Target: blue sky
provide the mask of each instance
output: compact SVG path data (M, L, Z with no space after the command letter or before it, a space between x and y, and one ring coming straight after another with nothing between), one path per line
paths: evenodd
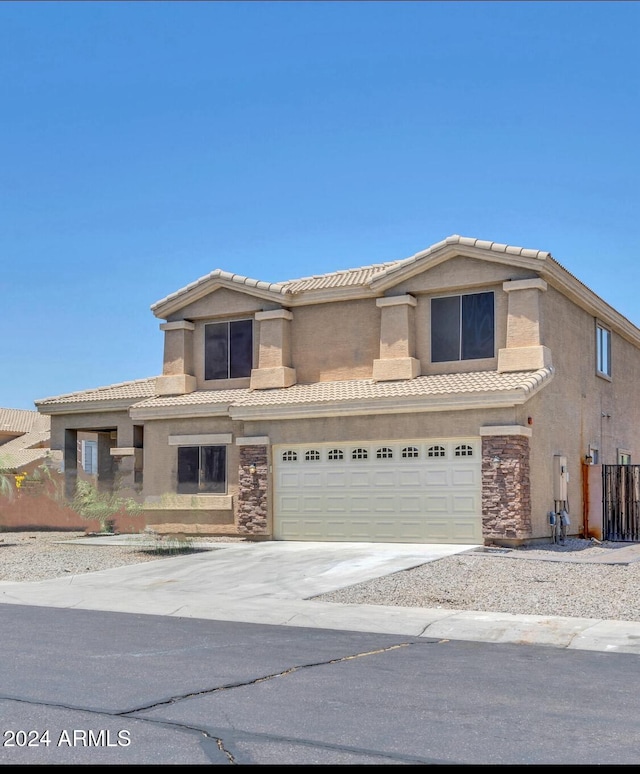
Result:
M149 305L217 268L272 282L407 257L453 233L549 251L556 259L635 324L640 326L640 165L638 149L640 121L640 3L634 2L391 2L0 2L0 289L2 345L0 407L32 408L35 399L158 374L162 367L162 336Z

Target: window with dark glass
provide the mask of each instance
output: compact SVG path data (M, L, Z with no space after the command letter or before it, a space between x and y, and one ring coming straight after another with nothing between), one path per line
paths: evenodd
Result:
M489 358L494 357L494 292L489 292L478 293L431 299L431 361L436 362Z
M205 324L205 380L246 377L250 376L253 360L253 350L252 319Z
M186 446L178 448L178 473L177 492L181 494L216 493L226 493L226 446Z

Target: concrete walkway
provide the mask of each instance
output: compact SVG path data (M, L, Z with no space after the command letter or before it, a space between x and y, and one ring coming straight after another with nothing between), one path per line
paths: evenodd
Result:
M480 548L476 546L348 543L275 542L257 543L216 543L212 550L86 574L33 583L0 582L0 603L161 615L279 625L395 634L442 639L541 645L582 650L640 654L640 622L509 614L408 607L387 607L375 605L352 605L307 601L309 597L410 568L450 555ZM130 542L135 536L86 538L78 542Z

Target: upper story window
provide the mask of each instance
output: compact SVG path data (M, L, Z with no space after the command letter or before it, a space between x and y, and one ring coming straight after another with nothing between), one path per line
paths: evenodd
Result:
M597 372L602 375L611 377L611 331L603 327L600 323L596 323L596 344Z
M494 292L488 292L451 296L431 299L431 362L440 362L487 358L492 358L495 354L495 345Z
M226 446L185 446L178 449L177 493L182 494L215 493L226 493Z
M252 333L253 325L251 319L225 322L211 323L204 325L205 353L205 363L204 376L205 380L236 378L250 376L253 362L253 337Z

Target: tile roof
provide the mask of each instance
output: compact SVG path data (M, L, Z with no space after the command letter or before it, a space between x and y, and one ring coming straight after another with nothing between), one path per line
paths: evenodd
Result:
M351 286L367 286L375 279L381 279L404 267L423 259L447 246L456 245L487 250L497 253L544 260L552 256L548 252L456 235L453 235L407 258L322 274L274 283L261 281L218 269L152 304L151 309L154 310L179 297L218 278L243 286L260 288L284 295L293 295L313 290Z
M177 396L155 397L135 404L134 409L229 404L236 407L288 406L323 403L347 403L351 401L370 400L385 398L422 397L441 395L487 393L520 390L527 394L552 376L552 369L545 368L537 371L502 373L491 371L421 376L410 380L387 382L375 382L369 379L323 382L311 384L298 384L290 387L266 390L253 390L245 389L212 391L199 391Z
M0 445L0 455L13 451L25 449L31 449L45 447L49 447L50 435L50 430L36 431L26 433Z
M231 281L236 284L248 287L253 287L278 293L285 293L285 289L281 283L275 283L262 281L249 278L245 276L225 271L218 268L213 271L163 298L151 305L152 310L184 294L201 286L219 279Z
M35 429L45 430L50 427L50 418L42 416L36 410L31 410L0 408L0 433L5 432L18 433L23 434Z
M205 390L197 391L181 395L163 396L157 396L135 403L135 408L157 407L191 405L209 405L214 406L236 404L252 394L249 389L228 389L226 390Z
M119 383L97 388L40 399L35 401L35 405L44 407L68 403L73 404L84 402L119 400L129 399L133 402L138 399L142 399L155 395L155 377L141 379Z
M404 261L393 261L344 270L292 280L282 283L287 293L294 294L309 290L314 290L335 287L342 287L356 285L366 285L370 281L390 268L395 267Z
M49 459L53 461L55 466L59 468L62 458L62 452L49 450L45 448L37 449L29 449L15 450L9 453L5 454L3 450L4 446L0 448L0 471L8 471L17 470L35 461Z

